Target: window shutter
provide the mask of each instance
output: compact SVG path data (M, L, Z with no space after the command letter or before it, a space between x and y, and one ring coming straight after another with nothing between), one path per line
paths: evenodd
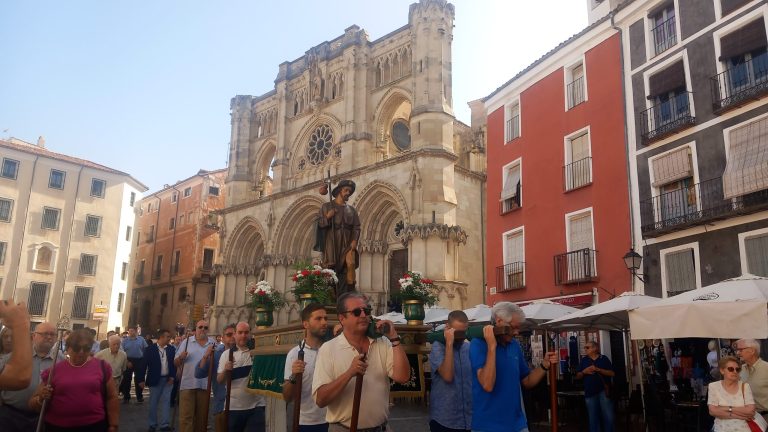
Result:
M666 268L667 292L674 295L686 291L692 290L696 288L696 273L693 249L686 249L686 250L670 253L665 256Z
M569 220L570 228L570 244L569 251L574 251L584 249L592 249L593 244L592 237L592 233L591 214L587 214L585 215L575 217Z
M524 262L524 236L522 231L506 236L506 255L505 264L521 262Z
M747 262L747 269L749 273L757 276L768 277L768 234L745 239L745 247Z
M584 159L589 157L589 145L588 134L586 133L584 134L572 139L570 142L571 146L571 163Z
M680 61L663 70L656 73L649 78L649 93L648 98L652 99L660 95L668 93L679 88L684 88L686 84L684 65L682 61Z
M509 199L517 195L517 186L520 181L520 165L515 166L507 169L504 182L503 189L501 195L501 200Z
M654 173L653 187L659 187L672 182L693 176L691 153L690 147L686 146L653 160L652 164Z
M724 61L729 59L767 46L765 21L761 16L760 18L721 38L721 52L720 61Z
M729 199L768 188L768 117L734 130L730 132L730 144L727 163L723 176L723 189L725 198Z

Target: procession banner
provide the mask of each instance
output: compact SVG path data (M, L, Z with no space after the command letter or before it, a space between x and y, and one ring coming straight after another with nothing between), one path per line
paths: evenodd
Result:
M284 399L282 393L284 380L283 376L286 358L286 354L276 354L274 355L257 355L253 357L253 363L247 387L249 392L280 399Z

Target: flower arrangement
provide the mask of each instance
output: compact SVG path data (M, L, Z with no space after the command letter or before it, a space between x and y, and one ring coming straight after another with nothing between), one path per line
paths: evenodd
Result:
M258 282L250 282L246 287L246 291L251 297L248 306L254 308L264 308L273 310L278 309L285 305L285 300L281 294L273 289L267 281L262 280Z
M399 280L400 292L394 296L401 300L421 300L427 306L432 306L438 302L438 292L433 280L423 277L419 271L407 271Z
M330 304L332 286L338 282L337 276L334 270L330 269L325 269L318 265L299 264L296 268L296 273L291 277L295 284L293 291L296 300L299 301L302 294L311 294L318 303L325 304Z

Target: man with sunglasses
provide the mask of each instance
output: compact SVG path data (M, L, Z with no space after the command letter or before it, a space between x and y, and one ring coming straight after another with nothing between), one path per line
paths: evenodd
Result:
M130 400L131 380L133 376L137 403L143 403L143 396L140 382L144 380L140 378L140 372L144 370L144 351L147 346L145 339L137 335L136 326L128 326L128 337L122 340L122 347L128 358L127 367L123 375L123 378L119 389L123 394L123 403L128 404Z
M337 302L338 317L343 329L342 334L321 346L318 355L313 379L312 394L317 406L321 408L327 407L326 419L329 424L329 432L345 432L350 428L356 375L362 375L362 388L358 426L358 432L383 432L388 430L390 378L400 384L407 382L410 376L410 366L399 337L391 321L381 320L376 323L377 330L381 331L388 327L386 338L370 338L367 334L371 316L371 309L365 296L356 292L350 292L340 295Z
M206 432L208 420L208 413L205 409L205 405L209 396L207 392L207 379L199 379L195 377L195 367L201 360L209 345L215 345L215 339L208 336L208 323L204 319L196 322L194 334L182 341L180 346L176 353L174 362L177 369L182 369L179 391L179 432Z
M236 329L236 323L226 325L222 332L221 339L221 344L210 345L195 369L195 378L200 379L207 379L211 365L211 356L213 356L213 373L216 374L216 368L224 351L234 346L234 337ZM226 394L226 385L219 383L215 376L212 380L213 397L213 401L212 405L216 432L226 432L224 425L224 409Z
M768 420L768 363L760 358L760 345L758 341L754 339L741 339L736 342L735 350L738 356L744 364L742 375L742 379L750 385L755 403L755 409Z
M9 432L24 432L35 430L39 413L29 410L28 402L40 383L40 373L53 365L54 347L56 340L57 333L54 325L48 322L44 322L37 325L32 333L32 371L31 382L25 389L14 391L7 390L0 392L0 419L2 419L2 430ZM60 356L57 361L63 361L64 357Z

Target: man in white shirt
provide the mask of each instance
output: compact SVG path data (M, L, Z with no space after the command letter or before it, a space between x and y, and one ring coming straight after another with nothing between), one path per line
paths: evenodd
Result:
M96 353L94 357L103 360L109 363L112 369L112 374L115 381L116 388L119 388L122 378L124 372L127 368L127 356L124 351L120 350L122 341L120 337L116 335L111 335L108 339L108 347Z
M175 355L174 365L177 369L182 368L181 379L179 390L179 432L205 432L208 424L208 413L204 408L209 396L207 389L207 379L198 379L194 377L195 368L205 353L209 344L215 344L215 339L208 337L208 324L205 320L197 321L194 335L182 341Z
M266 402L263 397L249 392L246 389L252 365L252 358L247 344L250 337L250 325L245 322L239 322L236 327L235 338L236 347L233 352L233 361L229 361L231 349L225 350L221 356L218 367L217 381L224 384L227 380L227 372L231 372L230 408L228 426L229 431L265 432L265 410Z
M301 398L300 403L299 432L327 432L328 426L326 419L326 409L318 407L312 398L312 387L313 377L318 350L323 343L327 330L327 315L324 307L318 303L309 303L301 313L302 324L305 330L305 338L300 345L291 349L286 358L284 374L283 397L287 403L293 401L296 382L295 378L297 374L302 374ZM304 361L298 360L299 350L304 350Z

